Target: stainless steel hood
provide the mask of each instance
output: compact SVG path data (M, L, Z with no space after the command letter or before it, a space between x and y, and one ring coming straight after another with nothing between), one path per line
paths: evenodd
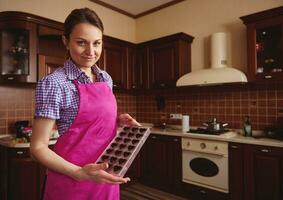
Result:
M247 78L245 74L239 70L228 66L227 64L228 54L228 44L227 33L220 32L218 33L214 33L211 38L211 68L194 71L190 73L184 75L178 79L176 85L179 86L202 85L211 85L229 83L243 83L247 82Z

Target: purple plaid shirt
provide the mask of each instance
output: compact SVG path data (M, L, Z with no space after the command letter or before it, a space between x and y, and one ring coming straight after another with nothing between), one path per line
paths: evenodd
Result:
M45 118L55 119L59 133L59 134L63 134L70 127L74 120L78 112L79 106L79 95L78 91L76 87L73 83L73 80L78 80L79 83L89 83L91 82L88 76L74 64L71 60L67 60L64 64L64 67L58 69L38 82L35 95L36 99L35 116L36 118L40 117ZM91 69L94 74L96 74L96 82L106 82L112 90L113 83L109 74L106 72L100 69L95 65Z

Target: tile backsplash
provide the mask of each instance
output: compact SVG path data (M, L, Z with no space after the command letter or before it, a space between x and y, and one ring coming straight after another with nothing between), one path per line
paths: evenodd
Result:
M158 125L164 122L171 124L181 124L181 120L173 120L169 118L170 113L180 113L190 115L190 124L194 126L199 126L204 122L208 121L215 117L220 121L229 123L229 128L241 128L244 116L249 114L254 129L263 129L268 126L275 124L283 115L283 85L275 82L268 83L237 85L211 86L207 87L195 87L171 89L167 89L141 92L136 96L131 94L119 92L115 93L117 99L118 109L118 113L128 113L137 118L138 121L143 122L153 123ZM0 134L14 133L13 126L16 120L28 120L33 122L35 85L26 85L22 86L0 86L0 91L2 95L0 95ZM160 107L158 109L157 104L160 100L164 100L164 108Z

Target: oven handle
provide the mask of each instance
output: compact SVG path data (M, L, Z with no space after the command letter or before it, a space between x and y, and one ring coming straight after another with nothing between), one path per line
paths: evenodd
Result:
M211 154L218 156L224 157L227 156L228 158L228 154L225 154L216 152L204 151L193 150L189 149L191 150L185 149L182 150L184 151L188 151L200 153Z

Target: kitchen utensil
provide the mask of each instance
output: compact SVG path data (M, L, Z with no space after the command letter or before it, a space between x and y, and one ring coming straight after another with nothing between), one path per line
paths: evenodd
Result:
M228 126L228 123L225 123L217 122L217 119L216 118L212 118L214 119L210 122L203 123L203 124L208 130L215 131L223 130L224 128Z
M106 148L99 158L97 159L96 163L108 162L109 166L106 170L107 172L116 174L117 175L123 177L127 171L136 156L149 135L150 133L150 129L141 127L126 127L128 126L122 128Z

